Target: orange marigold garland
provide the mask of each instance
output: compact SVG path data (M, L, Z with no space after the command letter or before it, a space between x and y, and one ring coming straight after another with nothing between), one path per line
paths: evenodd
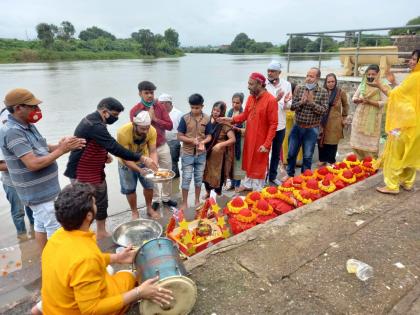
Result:
M356 182L356 177L351 170L345 170L341 172L340 172L337 177L346 184L352 184Z
M238 214L233 216L228 219L233 234L237 234L242 232L256 225L256 221L257 215L250 210L248 209L242 209Z
M260 200L253 206L251 210L256 214L259 215L264 216L271 215L269 214L273 213L273 209L271 205L265 200L261 199L263 200Z
M304 182L303 178L299 176L296 176L292 178L292 186L296 189L301 189L302 187L303 182Z
M328 194L334 192L336 189L336 185L332 182L333 181L327 178L323 178L325 179L319 182L319 186L320 190L326 194Z
M257 218L256 220L257 224L260 224L265 222L277 216L277 214L273 212L273 209L271 205L265 200L261 200L256 203L256 204L252 209L253 212L257 214Z
M310 169L306 169L308 170L305 170L301 176L305 181L309 181L307 180L312 179L316 178L316 176Z
M280 186L278 186L278 190L280 190L282 192L291 192L295 189L294 188L292 184L292 180L290 179L289 179Z
M228 216L229 215L231 215L239 213L242 209L247 208L248 208L248 206L247 202L242 199L242 198L238 196L236 197L227 203Z
M303 204L308 204L312 202L311 196L309 192L304 190L294 190L293 193L294 197Z
M362 166L357 165L353 167L352 166L351 170L356 177L356 181L360 181L364 179L367 176L361 167Z
M259 200L262 199L261 193L256 191L254 191L249 193L248 193L245 199L245 200L250 208L251 207Z
M278 193L278 191L277 187L272 186L268 186L268 187L263 188L261 192L263 198L268 199L276 198Z
M332 174L327 167L324 166L320 168L315 170L314 173L315 178L323 180L328 174Z
M302 188L307 191L313 195L319 195L320 191L318 185L318 181L314 179L309 179L309 180L305 182L302 184Z
M357 158L356 154L349 154L344 161L344 163L346 163L348 167L359 165L360 165L360 161Z

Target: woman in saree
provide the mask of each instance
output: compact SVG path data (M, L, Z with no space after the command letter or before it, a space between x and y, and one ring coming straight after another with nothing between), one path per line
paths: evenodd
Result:
M242 169L242 154L244 141L245 127L245 123L240 123L232 126L232 128L235 134L235 140L233 162L233 171L231 179L231 185L227 190L232 190L234 189L237 194L241 183L241 180L245 177L245 173ZM243 108L242 106L244 98L244 93L235 93L232 97L232 108L227 112L227 117L233 117L243 112Z
M370 65L367 69L361 83L355 93L352 100L357 105L353 116L350 140L350 145L360 160L368 156L376 158L378 157L379 149L379 143L381 132L383 110L386 100L385 92L389 91L390 87L384 81L380 82L384 89L383 91L376 87L370 84L376 80L379 81L379 67L376 65Z
M419 61L420 55L420 49L416 49L412 54L408 64L411 72L400 85L390 91L380 82L377 80L372 84L388 95L388 99L385 128L388 135L381 161L383 168L385 187L377 187L377 191L388 194L398 194L400 189L408 191L412 191L416 176L416 170L420 169L420 65Z
M207 159L203 179L207 193L205 197L206 198L210 197L210 192L213 188L217 194L221 195L223 185L227 178L231 178L233 162L233 145L235 142L235 135L231 126L225 124L217 123L215 119L225 116L226 108L226 104L222 101L218 101L213 105L210 124L212 139L206 146L207 152Z
M318 143L319 159L319 167L328 164L332 164L336 162L336 155L340 139L344 138L343 129L346 122L349 108L347 94L337 86L337 79L335 73L330 73L326 75L324 86L327 90L329 95L329 99L328 103L329 105L327 113L321 118L321 125Z

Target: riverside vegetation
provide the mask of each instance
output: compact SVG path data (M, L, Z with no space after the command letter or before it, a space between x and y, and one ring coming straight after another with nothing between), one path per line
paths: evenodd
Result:
M79 33L78 38L74 37L75 29L71 22L63 21L59 26L45 23L41 23L36 26L37 36L37 40L0 39L0 63L28 62L49 61L72 60L113 59L125 59L150 58L172 56L182 56L183 52L179 47L179 35L175 30L170 28L165 31L163 35L154 33L147 29L142 29L132 33L130 38L121 39L117 38L112 34L96 26L93 26L84 30Z

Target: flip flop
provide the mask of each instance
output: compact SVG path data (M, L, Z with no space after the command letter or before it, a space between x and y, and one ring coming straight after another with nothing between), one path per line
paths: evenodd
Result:
M386 194L390 194L395 195L399 194L399 191L392 190L388 189L385 185L385 187L376 187L376 190L381 193Z

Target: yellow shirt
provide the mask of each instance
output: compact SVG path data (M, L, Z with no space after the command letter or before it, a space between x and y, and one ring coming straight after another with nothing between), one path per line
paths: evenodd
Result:
M64 314L68 315L77 314L116 314L124 308L122 294L115 277L108 274L105 267L110 263L110 254L102 253L96 243L96 238L94 232L85 232L80 230L68 231L60 228L52 235L42 253L42 305L44 314Z
M139 137L136 136L133 127L133 123L129 122L120 127L117 132L117 142L127 149L134 152L141 153L142 155L149 156L148 145L156 145L157 138L157 134L156 129L152 126L150 126L149 130L143 143L139 145L135 144L134 140Z

